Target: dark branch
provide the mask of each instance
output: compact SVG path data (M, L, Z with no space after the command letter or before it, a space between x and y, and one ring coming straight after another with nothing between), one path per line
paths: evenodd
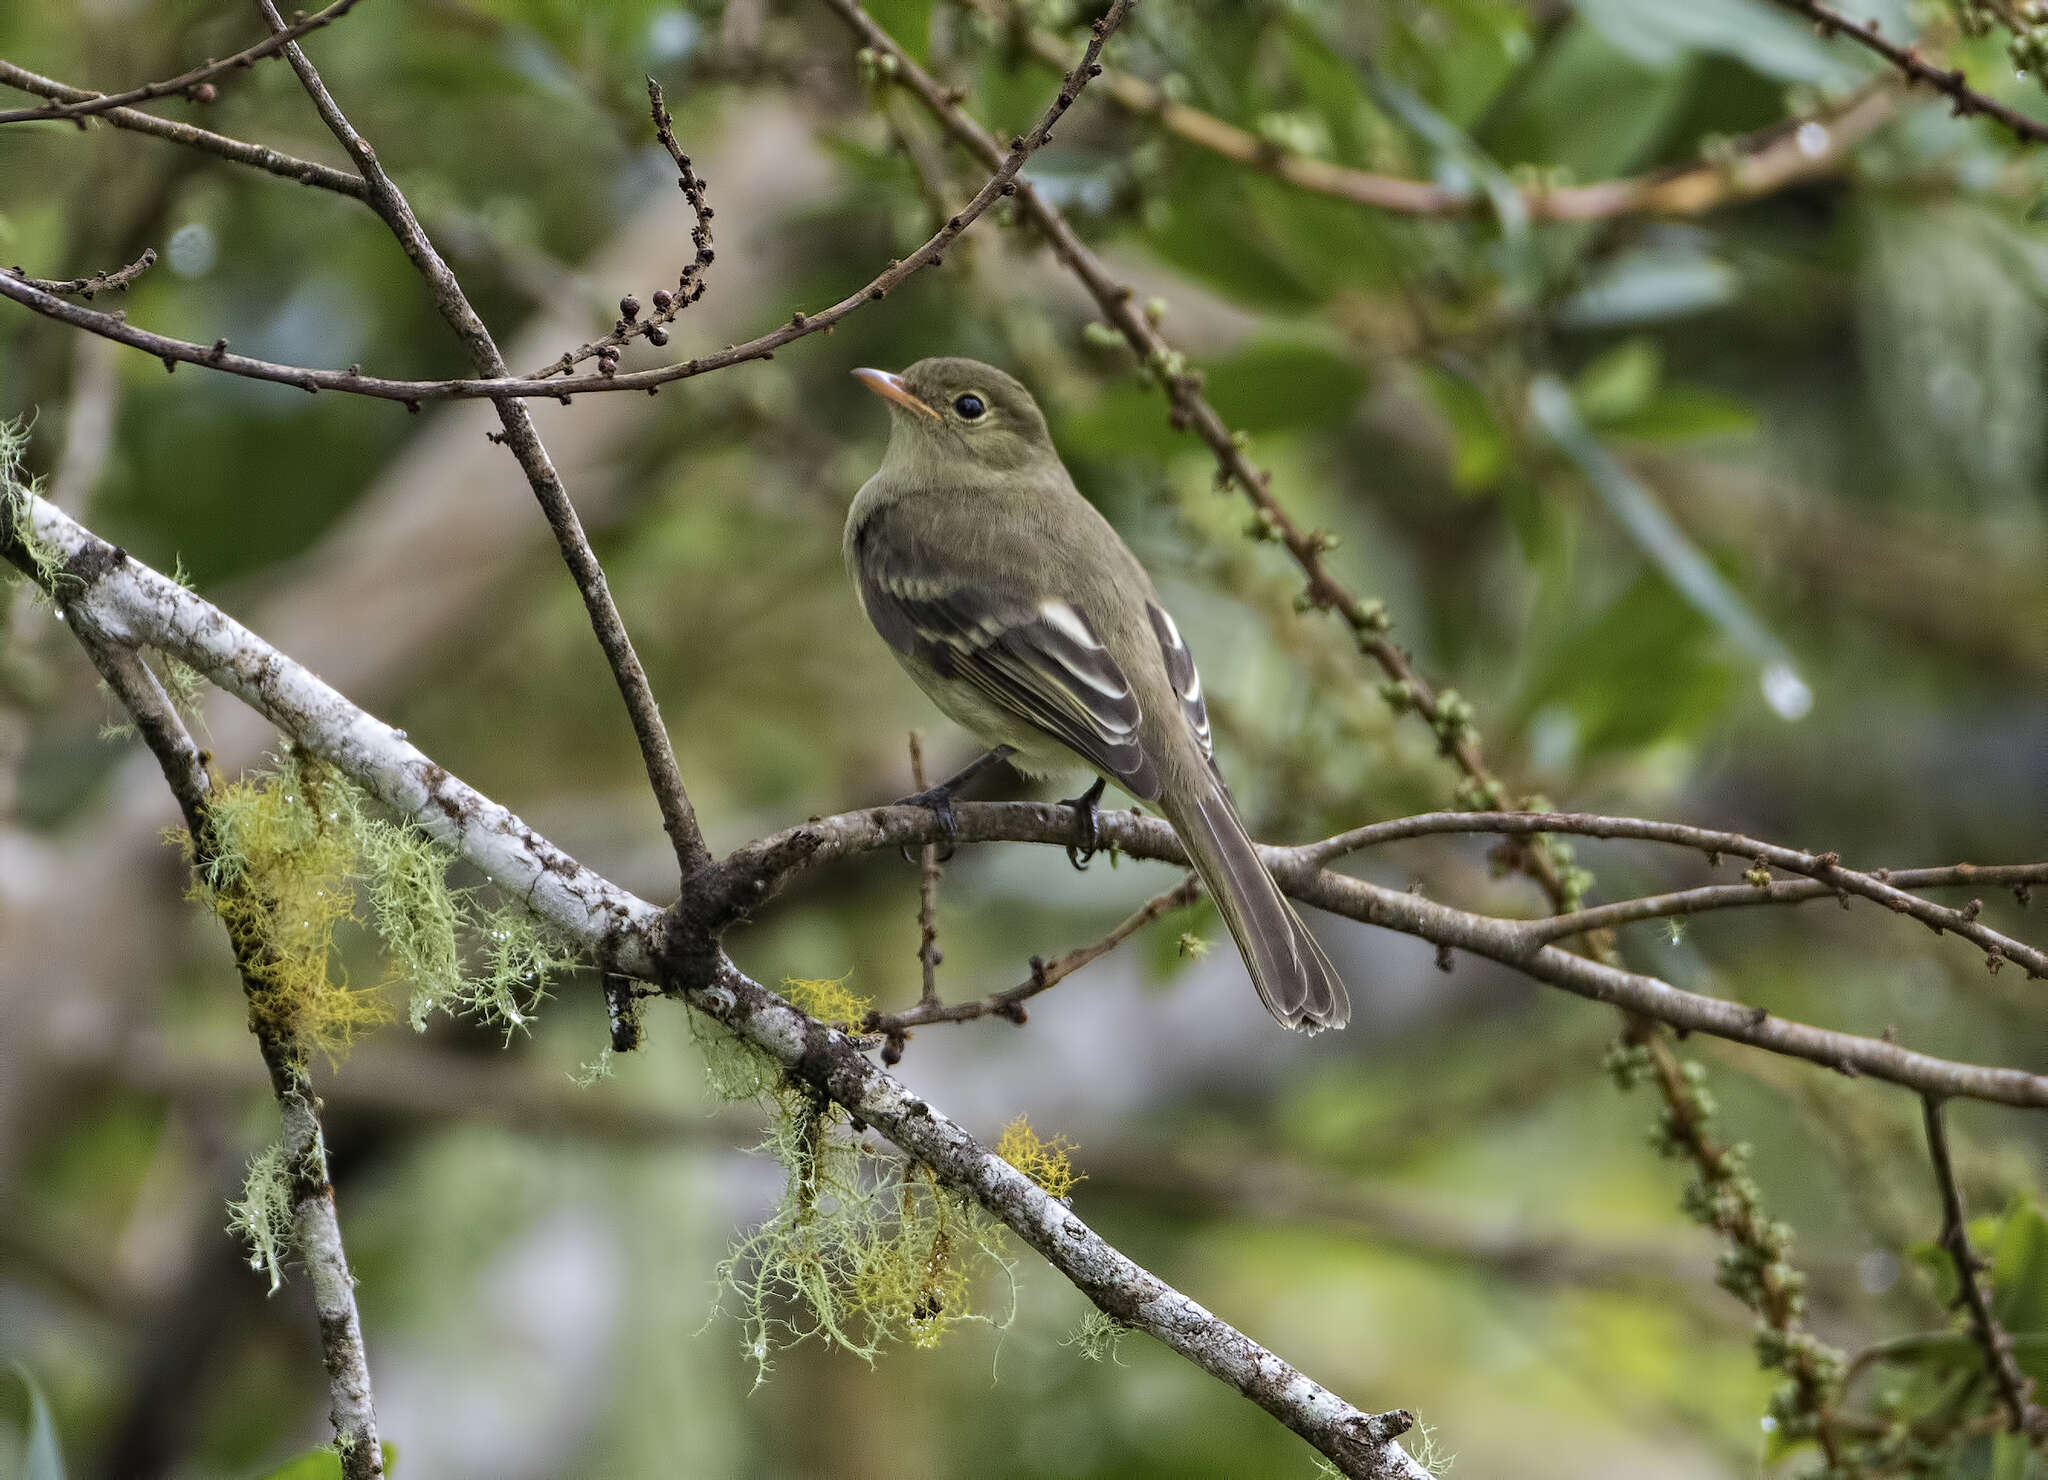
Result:
M192 69L174 78L146 84L117 94L93 95L40 108L0 110L0 124L45 120L79 120L126 105L169 96L185 96L201 102L210 102L209 79L279 53L288 42L338 20L357 4L360 0L336 0L330 5L286 29L225 58Z
M1974 1334L2007 1409L2012 1433L2020 1433L2037 1443L2048 1439L2048 1412L2033 1403L2034 1381L2018 1368L2011 1337L1996 1317L1982 1277L1982 1267L1968 1240L1966 1209L1954 1172L1945 1125L1942 1100L1932 1095L1923 1098L1923 1117L1930 1156L1943 1206L1943 1225L1937 1242L1950 1255L1958 1281L1958 1302L1967 1309Z
M147 248L136 261L123 268L87 277L67 280L48 280L31 277L21 268L0 269L0 276L9 276L26 283L47 294L82 297L89 300L101 292L124 290L157 262L157 252Z
M529 410L523 403L502 399L497 402L505 442L523 469L582 597L590 621L624 701L681 875L687 875L711 862L649 684L608 587L608 583L562 481L538 435ZM508 367L489 332L369 144L354 129L297 42L287 42L283 51L326 125L354 161L368 189L367 202L386 223L430 288L441 314L462 341L481 375L505 377ZM286 30L272 0L258 0L258 7L277 33Z
M330 166L303 160L270 148L131 108L115 107L96 115L114 127L151 136L306 185L358 199L364 199L367 189L359 177ZM42 96L69 101L93 101L98 95L51 79L0 59L0 83Z
M1944 69L1924 60L1916 46L1898 44L1883 37L1878 21L1860 22L1816 0L1774 0L1780 6L1809 18L1824 36L1845 35L1887 61L1913 83L1925 84L1948 97L1957 116L1981 115L2000 123L2022 141L2033 143L2048 142L2048 126L1970 87L1963 69Z
M608 335L566 353L528 379L540 379L567 374L578 364L594 357L599 360L600 373L616 373L619 350L637 336L660 348L668 342L667 328L684 310L702 298L707 287L703 275L715 259L710 222L716 213L707 200L705 182L697 175L691 158L683 152L673 132L673 123L660 85L651 77L646 80L656 136L677 166L678 184L692 208L696 220L691 235L696 255L680 272L675 289L657 289L651 296L652 315L640 318L642 305L630 295L620 300L620 316Z

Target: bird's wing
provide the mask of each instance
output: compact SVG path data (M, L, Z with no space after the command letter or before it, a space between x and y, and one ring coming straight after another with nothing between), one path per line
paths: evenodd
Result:
M1197 738L1205 755L1213 761L1213 738L1199 675L1191 654L1170 615L1155 602L1147 602L1148 614L1164 655L1168 677L1181 705L1184 716Z
M969 683L989 700L1056 738L1142 800L1156 800L1162 787L1157 767L1138 739L1142 711L1132 685L1085 616L1066 600L1048 597L1032 605L947 574L942 565L914 574L892 556L886 539L861 539L856 546L856 568L862 601L875 628L893 648L926 664L941 677Z

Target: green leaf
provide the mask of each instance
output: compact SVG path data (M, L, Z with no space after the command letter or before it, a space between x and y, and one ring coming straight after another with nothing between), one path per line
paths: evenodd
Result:
M1671 386L1661 389L1636 411L1611 418L1603 429L1618 436L1651 441L1680 441L1719 437L1748 437L1757 431L1757 413L1746 402L1714 390L1691 386Z
M1594 360L1581 371L1574 383L1574 397L1581 415L1594 424L1605 425L1642 411L1658 390L1662 372L1662 351L1654 340L1640 336L1621 343Z
M1580 289L1559 305L1554 318L1561 326L1576 329L1594 329L1664 321L1698 314L1727 304L1737 296L1741 282L1732 267L1696 249L1662 247L1623 253L1599 265Z
M1715 652L1713 627L1653 573L1646 573L1624 594L1565 639L1532 676L1523 705L1526 710L1563 708L1575 728L1575 750L1582 756L1639 747L1671 735L1693 731L1716 715L1730 691L1731 669Z
M2033 1445L2026 1435L2000 1431L1992 1437L1990 1462L1987 1480L2027 1480L2032 1467Z
M1271 340L1255 344L1207 370L1205 385L1210 400L1233 428L1261 434L1340 423L1348 416L1365 388L1365 375L1353 361L1319 344Z
M1757 72L1776 80L1836 87L1853 85L1861 73L1858 65L1814 34L1811 28L1762 0L1575 0L1578 13L1618 49L1644 66L1660 69L1677 67L1691 54L1716 53L1735 57Z
M1542 55L1497 126L1487 130L1481 141L1503 163L1523 162L1569 170L1579 180L1612 177L1638 163L1663 134L1688 97L1690 68L1652 69L1628 56L1583 22L1574 22Z
M2009 1332L2048 1333L2048 1221L2038 1206L2016 1199L2005 1216L1991 1249L1989 1275L1994 1288L1994 1313Z
M1422 384L1449 424L1452 443L1451 479L1454 487L1463 492L1478 492L1492 489L1508 469L1510 457L1509 445L1482 390L1469 379L1441 366L1425 366L1421 375Z
M27 1366L16 1363L12 1369L26 1391L29 1410L28 1432L22 1480L65 1480L66 1470L49 1401Z

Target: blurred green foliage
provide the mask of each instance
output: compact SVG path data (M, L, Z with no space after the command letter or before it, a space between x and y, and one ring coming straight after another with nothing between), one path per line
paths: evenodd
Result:
M1387 606L1424 673L1459 690L1513 795L1724 824L1875 865L2041 858L2048 705L2044 156L1913 95L1840 166L1795 187L1683 220L1525 221L1511 191L1692 168L1777 125L1819 128L1876 67L1763 0L1145 0L1107 60L1275 147L1463 191L1471 209L1422 219L1310 194L1089 96L1030 171L1149 300L1302 524L1339 535L1332 569ZM1600 1082L1603 1011L1360 929L1327 932L1361 1005L1353 1031L1306 1044L1266 1033L1237 973L1207 911L1183 912L1033 1006L1030 1023L924 1030L902 1072L989 1137L1019 1113L1079 1141L1077 1207L1124 1249L1354 1401L1418 1410L1464 1475L1813 1476L1817 1454L1765 1428L1772 1385L1642 1122ZM707 1324L719 1258L775 1205L777 1171L732 1153L754 1135L712 1114L698 1052L669 1015L592 1090L565 1082L605 1041L601 1003L571 983L512 1046L459 1024L374 1038L328 1090L338 1178L386 1429L417 1476L1307 1476L1310 1456L1265 1416L1141 1339L1094 1363L1070 1344L1086 1303L1026 1258L1015 1322L866 1366L816 1347L790 1352L762 1391L732 1324ZM1000 212L889 299L761 364L603 407L544 408L717 845L907 790L902 732L963 754L862 626L839 571L839 521L884 432L847 368L964 352L1012 366L1037 389L1076 476L1149 562L1202 660L1228 772L1262 835L1300 837L1451 802L1454 782L1426 725L1390 714L1340 628L1294 608L1298 574L1213 484L1213 463L1025 232ZM625 283L599 276L676 195L643 114L645 75L660 79L717 204L720 259L670 354L745 336L852 290L981 182L904 100L862 85L845 35L816 4L436 0L362 7L307 45L502 335L546 312L601 332ZM441 494L435 477L485 478L500 502L437 566L485 570L478 597L351 690L437 758L624 882L658 896L662 847L616 698L510 462L459 416L256 385L121 357L117 430L86 521L241 613L369 639L405 619L407 591L356 587L342 608L295 609L298 583ZM47 1412L77 1475L260 1476L323 1438L321 1375L301 1280L266 1305L223 1231L222 1200L275 1125L216 940L166 935L142 981L77 981L153 1042L159 1073L81 1056L0 1169L0 1350L47 1389L0 1422L0 1471L33 1474ZM122 305L138 324L285 360L428 377L466 362L381 225L352 203L98 126L0 128L0 260L59 277L163 253ZM1814 1330L1860 1364L1846 1405L1924 1445L1897 1473L2017 1480L2044 1468L1996 1427L1995 1394L1957 1316L1913 1104L1732 1052L1710 1056L1723 1126L1811 1278ZM2038 991L1877 912L1813 905L1624 931L1630 962L1683 985L1955 1057L2048 1069ZM949 995L1012 985L1029 957L1088 940L1161 885L1157 873L1006 850L963 851L940 895ZM887 1009L915 995L915 875L881 855L810 880L734 943L763 979L841 977ZM0 7L0 56L85 87L123 87L246 44L254 14L209 0ZM2048 1382L2048 1248L2038 1121L1975 1108L1954 1116L1975 1238L2021 1365ZM31 724L14 827L41 844L83 848L133 781L76 654L48 641L39 684L8 682ZM1038 115L1058 81L986 6L882 0L868 8L1005 135ZM0 418L37 412L32 472L53 470L74 401L74 337L12 309L0 314ZM162 112L323 160L337 157L285 66L267 62ZM1358 861L1373 878L1503 914L1541 908L1477 843L1415 844ZM1959 39L1951 7L1843 0L2023 109L2044 107L1993 33ZM1599 451L1668 517L1667 549L1642 540L1529 410L1548 376ZM1802 719L1772 709L1754 636L1673 588L1672 549L1731 592L1813 693ZM1587 845L1601 899L1699 881L1692 860ZM1073 44L1090 6L1033 0L1017 9ZM765 187L813 168L831 182L790 208ZM2040 918L2000 895L1984 914L2024 936Z

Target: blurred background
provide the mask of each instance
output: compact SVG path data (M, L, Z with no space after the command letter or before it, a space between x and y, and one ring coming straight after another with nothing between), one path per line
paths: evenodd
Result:
M1762 0L1145 0L1107 60L1246 134L1254 164L1219 157L1092 91L1029 172L1149 301L1300 521L1340 535L1332 569L1387 606L1422 671L1464 696L1513 798L1728 826L1867 866L2038 860L2048 849L2045 155L1889 84L1866 57ZM922 1029L898 1072L979 1135L1019 1116L1076 1142L1082 1214L1140 1261L1363 1407L1416 1410L1461 1475L1667 1479L1813 1473L1813 1452L1776 1455L1747 1312L1714 1285L1716 1242L1679 1210L1686 1174L1649 1145L1658 1103L1602 1072L1613 1012L1408 939L1321 921L1358 1004L1352 1030L1307 1041L1272 1029L1211 914L1178 912L1033 1004L1029 1020ZM321 1080L382 1422L404 1476L1304 1476L1315 1457L1265 1415L1143 1337L1093 1361L1072 1341L1086 1302L1021 1250L1012 1323L864 1363L814 1346L783 1351L761 1386L713 1269L780 1192L752 1110L716 1103L678 1011L651 1011L647 1048L580 1088L607 1030L592 980L565 978L526 1032L394 1022ZM1036 389L1075 476L1145 558L1201 659L1225 766L1259 836L1286 842L1453 802L1455 781L1425 724L1392 714L1340 623L1294 608L1299 573L1245 533L1246 508L1029 232L999 212L887 301L759 363L664 390L535 407L637 637L713 846L910 791L905 733L923 728L937 770L969 756L862 622L838 556L844 505L880 457L887 420L847 370L961 352L1011 367ZM314 1317L303 1277L271 1297L225 1229L225 1203L277 1123L217 923L185 901L168 795L48 609L12 601L0 760L0 1353L35 1379L75 1476L256 1477L327 1437ZM98 532L171 569L607 876L666 901L673 870L620 705L528 492L478 404L404 409L163 367L9 308L0 312L0 417L34 416L31 471ZM717 209L717 263L666 354L713 349L840 298L923 238L984 179L907 99L863 73L831 12L797 0L429 0L365 5L307 44L523 371L589 339L689 260L687 211L646 119L644 76L660 78ZM161 253L124 305L139 324L272 359L406 376L466 374L464 357L381 224L354 203L106 127L0 129L0 260L59 278ZM1950 1322L1923 1256L1940 1218L1909 1093L1698 1041L1727 1140L1752 1142L1763 1207L1793 1225L1820 1336L1848 1350ZM1630 962L1685 986L1942 1054L2048 1071L2040 986L1873 909L1814 905L1628 928ZM938 897L945 995L982 994L1101 932L1174 875L1023 847L962 850ZM916 1000L916 869L881 854L813 874L729 945L757 978L840 977L887 1009ZM171 74L261 35L249 7L195 0L0 6L0 56L79 86L112 89ZM1005 138L1038 117L1089 6L889 0L870 9ZM339 158L286 67L270 61L159 111L325 161ZM1381 848L1348 867L1494 914L1545 908L1527 880L1495 877L1480 838ZM2042 1122L1969 1104L1952 1112L1964 1190L1990 1215L2039 1193ZM2037 114L2040 86L1944 5L1843 0ZM1530 221L1515 189L1586 184L1684 170L1712 209ZM1255 167L1282 152L1431 183L1473 207L1419 216L1313 195ZM1701 861L1633 845L1581 844L1597 900L1707 880ZM206 711L218 766L257 766L275 737L227 703ZM27 1387L0 1376L0 1471L22 1452ZM1792 140L1797 178L1751 193L1745 159ZM1991 1475L1988 1438L1910 1473ZM2040 915L1995 894L1985 917L2038 940ZM2030 1328L2048 1331L2048 1250Z

